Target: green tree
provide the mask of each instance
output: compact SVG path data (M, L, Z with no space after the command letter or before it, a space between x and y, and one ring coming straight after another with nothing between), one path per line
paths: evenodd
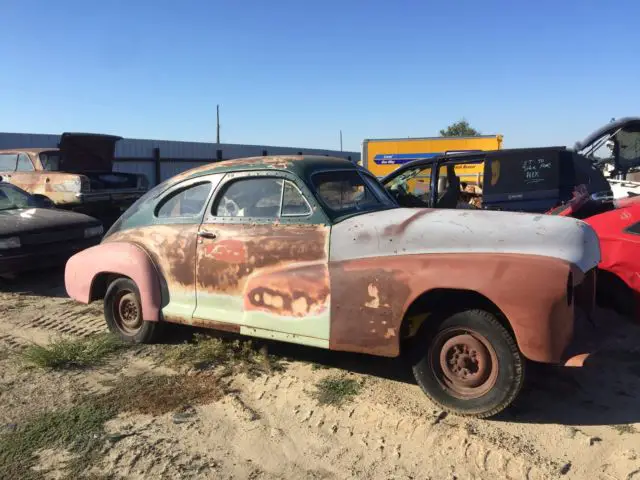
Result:
M464 118L448 126L446 129L440 130L440 135L444 137L457 136L463 137L470 136L479 136L481 133L477 130L471 127L466 119Z

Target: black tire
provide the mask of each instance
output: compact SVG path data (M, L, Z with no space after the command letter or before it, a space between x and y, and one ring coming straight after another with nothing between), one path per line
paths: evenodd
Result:
M428 397L445 410L459 415L483 418L495 415L509 406L519 393L524 382L525 360L518 348L512 334L491 314L482 310L466 310L441 317L443 321L433 318L420 331L412 348L412 369L417 382Z
M134 344L147 343L153 343L159 339L162 324L158 322L151 322L142 320L142 310L138 288L134 281L127 278L120 278L111 282L107 289L104 299L104 315L109 330L125 342Z

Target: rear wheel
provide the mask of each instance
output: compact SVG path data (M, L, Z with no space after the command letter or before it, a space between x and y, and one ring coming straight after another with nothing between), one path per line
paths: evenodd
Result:
M506 408L515 398L521 389L524 379L524 359L519 351L512 334L490 313L480 310L468 310L453 314L431 325L425 325L414 346L413 359L413 370L416 380L423 390L432 400L443 408L458 414L483 418L494 415Z
M104 299L104 310L106 323L110 331L127 343L152 343L158 339L161 325L157 322L144 321L139 292L136 283L127 278L120 278L113 281L107 289Z

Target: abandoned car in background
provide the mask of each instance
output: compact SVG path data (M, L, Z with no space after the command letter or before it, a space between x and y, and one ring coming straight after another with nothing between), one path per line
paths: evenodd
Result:
M407 163L381 181L401 205L411 207L461 208L479 208L490 210L517 211L535 213L543 213L572 199L575 188L583 184L591 194L597 196L612 196L611 187L604 175L589 159L565 147L541 147L537 148L508 149L447 155ZM460 173L465 166L483 164L482 173L475 179Z
M607 198L592 198L586 189L579 189L572 200L548 213L553 215L582 218L592 227L598 236L601 248L601 261L598 266L597 299L600 306L614 310L624 316L640 322L640 249L640 195L614 200Z
M64 264L73 254L99 243L103 230L102 224L94 218L81 214L52 208L52 203L48 198L40 195L32 195L17 187L5 182L0 182L0 275L11 275L26 271Z
M600 128L570 149L562 146L479 151L446 155L410 161L381 180L384 185L401 205L411 207L467 208L543 213L571 201L577 188L584 188L592 198L619 198L640 194L640 183L633 180L640 167L640 117L626 117L610 123ZM584 218L593 213L583 209L580 213Z
M122 137L107 135L80 133L63 133L57 148L17 148L6 150L0 150L0 176L3 181L9 182L31 193L44 195L51 199L58 208L70 209L97 215L123 211L148 190L148 180L144 175L118 172L113 172L113 166L116 142Z
M153 188L118 219L99 245L74 255L67 263L64 279L69 296L85 304L103 298L106 325L127 342L154 342L164 322L189 324L329 349L392 357L409 355L417 381L428 396L444 408L462 414L483 417L494 415L512 403L524 381L525 359L553 364L565 361L573 338L575 317L579 306L588 311L593 303L593 271L601 257L596 235L588 225L575 219L496 212L401 208L372 174L346 160L326 157L292 157L278 156L225 161L189 170Z

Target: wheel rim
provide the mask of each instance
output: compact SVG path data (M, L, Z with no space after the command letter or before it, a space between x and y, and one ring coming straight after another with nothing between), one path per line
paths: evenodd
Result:
M134 292L124 291L118 294L114 300L113 309L115 322L120 330L129 335L136 334L140 329L142 325L142 318L140 304L136 294Z
M495 350L486 337L475 331L469 329L451 328L438 333L433 340L430 350L430 367L438 381L444 389L456 398L467 399L477 398L486 394L495 384L498 376L499 366Z

